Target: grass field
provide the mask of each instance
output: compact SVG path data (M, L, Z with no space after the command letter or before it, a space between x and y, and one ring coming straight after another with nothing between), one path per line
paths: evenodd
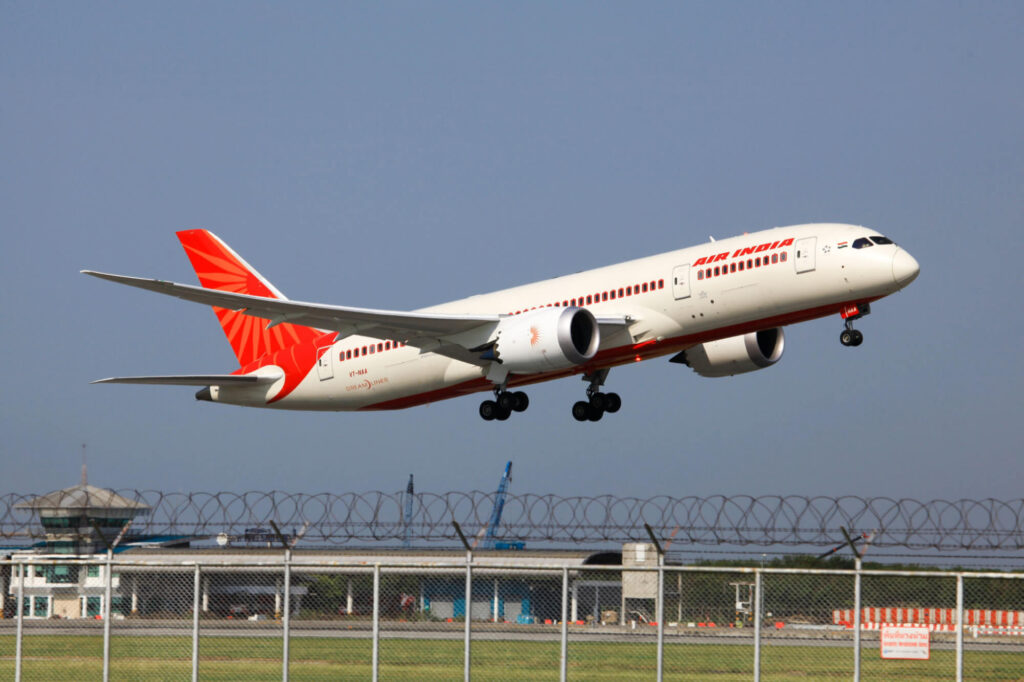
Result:
M29 635L24 638L23 680L98 680L102 672L102 636L53 635ZM118 636L111 640L111 680L188 680L191 673L191 637ZM276 638L202 637L200 645L200 673L203 680L281 680L281 640ZM301 637L291 639L290 680L365 680L371 676L371 642L367 640ZM555 642L474 641L472 648L473 680L558 680L559 643ZM381 680L462 680L463 643L455 641L381 639ZM570 642L568 666L569 678L579 680L653 679L656 671L655 644ZM752 674L753 646L673 643L665 647L665 679L693 681L751 680ZM817 680L852 678L852 651L848 648L777 646L762 646L762 680ZM880 661L877 651L863 650L862 677L866 680L954 680L955 652L933 650L929 661ZM1024 652L966 652L965 679L1024 682ZM0 637L0 680L13 680L15 643L13 635Z

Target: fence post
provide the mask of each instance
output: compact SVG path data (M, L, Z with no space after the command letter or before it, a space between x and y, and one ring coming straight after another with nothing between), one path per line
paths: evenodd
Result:
M861 576L862 560L858 555L855 559L854 604L854 682L859 682L860 678L861 658Z
M494 581L493 606L493 623L499 623L500 600L499 583L499 578L495 576Z
M470 682L471 674L470 666L471 664L471 619L472 597L472 551L467 550L466 559L465 606L464 658L464 678L465 682Z
M958 573L956 577L956 652L956 682L962 682L963 678L963 666L964 644L963 639L964 617L964 578L962 573Z
M291 549L285 549L284 560L284 604L283 627L282 678L283 682L288 682L289 674L290 651L289 647L290 643L290 593L291 571Z
M562 574L562 590L561 613L560 654L560 682L565 682L567 678L567 658L568 626L567 618L568 582L568 567L563 565Z
M102 616L103 618L103 671L102 676L103 682L109 682L110 664L110 629L112 586L112 562L113 550L108 547L107 554L105 577L105 587Z
M21 682L22 659L23 655L22 649L23 637L24 597L24 581L27 568L26 563L19 563L19 577L17 593L17 607L15 669L15 682Z
M658 682L662 682L664 677L664 576L664 554L659 551L658 558L658 591L656 605L657 633L657 660L656 667L657 673L656 677Z
M374 565L373 576L373 608L372 631L372 678L373 682L377 682L379 678L379 648L380 626L380 585L381 565L378 563Z
M201 568L199 563L196 563L194 568L193 585L193 620L192 643L192 682L198 682L199 678L199 658L200 642L199 638L200 628L199 618L200 608L201 580Z
M762 573L760 569L755 569L755 590L753 607L754 643L754 682L760 682L761 664L761 641L762 611Z

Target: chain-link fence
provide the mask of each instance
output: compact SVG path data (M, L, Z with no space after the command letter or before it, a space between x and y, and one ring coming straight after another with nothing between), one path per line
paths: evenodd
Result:
M290 555L179 562L132 560L121 555L91 560L28 556L0 562L4 600L0 631L0 679L227 680L449 679L708 680L862 679L879 680L1015 680L1024 678L1024 573L1001 573L664 566L652 547L648 557L623 554L623 565L593 565L529 557L437 562L343 563Z

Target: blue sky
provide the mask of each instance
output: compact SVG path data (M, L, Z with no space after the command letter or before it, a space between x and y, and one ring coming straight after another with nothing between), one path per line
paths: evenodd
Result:
M1019 499L1022 470L1020 253L1024 210L1024 5L1017 3L481 3L5 3L0 6L0 340L3 492L43 492L76 481L81 443L87 442L92 482L142 490L398 491L413 472L420 491L494 489L506 459L515 461L512 492L634 495L790 494ZM404 310L773 226L823 220L868 224L902 244L921 262L923 274L909 289L875 305L858 350L839 346L839 317L788 328L785 358L769 370L730 379L705 379L662 359L612 371L609 387L624 396L623 411L596 424L576 424L568 412L584 385L572 379L533 387L530 411L502 424L481 422L475 397L382 414L287 413L196 403L190 389L88 385L109 375L231 371L235 360L208 308L81 277L82 268L195 282L173 231L201 226L215 231L291 298Z

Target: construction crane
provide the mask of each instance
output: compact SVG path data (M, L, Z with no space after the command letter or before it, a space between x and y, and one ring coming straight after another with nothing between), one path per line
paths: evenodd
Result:
M520 541L516 542L496 541L495 536L500 523L509 484L511 480L511 470L512 462L508 461L495 495L494 507L487 526L483 531L483 549L520 550L525 547L525 543ZM478 535L477 543L481 539Z
M410 474L406 490L404 504L403 527L404 536L403 543L403 547L410 548L410 528L412 520L413 510L414 488L414 483L413 474Z

